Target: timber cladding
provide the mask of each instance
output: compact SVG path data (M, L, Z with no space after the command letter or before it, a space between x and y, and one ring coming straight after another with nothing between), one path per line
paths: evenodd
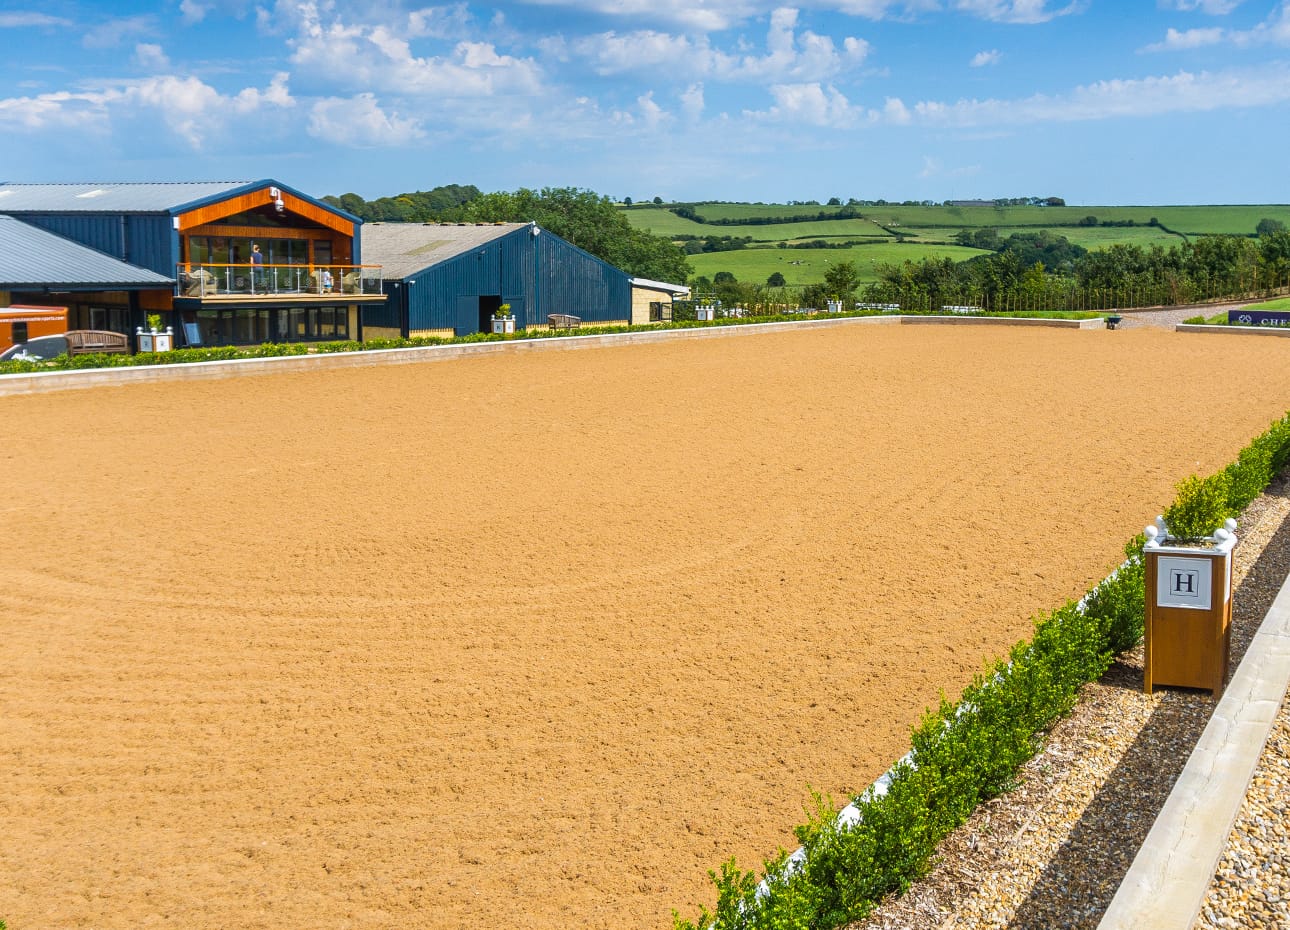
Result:
M274 203L275 198L270 195L270 186L205 205L178 215L179 232L190 232L197 227ZM354 224L330 211L292 194L288 191L279 189L279 194L286 210L348 237L354 237Z

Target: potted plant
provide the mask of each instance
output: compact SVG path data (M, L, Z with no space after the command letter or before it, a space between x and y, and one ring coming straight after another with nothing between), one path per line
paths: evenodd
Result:
M497 334L511 334L515 332L515 318L509 303L502 303L495 312L492 318L492 333Z

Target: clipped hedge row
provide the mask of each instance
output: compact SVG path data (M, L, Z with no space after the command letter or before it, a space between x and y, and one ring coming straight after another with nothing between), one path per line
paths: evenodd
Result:
M903 891L927 870L938 843L966 820L979 803L1011 788L1023 763L1040 749L1044 733L1073 707L1083 686L1101 677L1116 655L1136 645L1143 635L1145 597L1141 534L1125 545L1126 562L1078 603L1071 603L1037 620L1032 640L1015 645L1008 656L976 676L956 706L944 698L911 732L912 752L892 769L884 787L874 786L852 802L849 811L859 816L839 816L829 800L816 794L808 822L794 831L803 848L791 857L784 851L763 864L763 880L729 860L711 875L719 894L715 910L703 908L696 922L674 915L674 930L827 930L864 917L886 894ZM1290 461L1290 412L1245 448L1231 465L1208 479L1191 478L1179 484L1177 500L1166 513L1166 520L1190 518L1197 535L1207 535L1250 503Z
M823 318L879 316L882 311L867 309L835 314L812 313L767 315L752 317L725 317L705 322L681 320L640 326L585 326L579 329L553 331L537 328L506 335L479 333L458 337L418 337L368 340L364 342L349 340L314 343L267 343L255 346L235 346L186 348L160 353L66 355L38 362L14 360L0 362L0 374L11 374L149 365L163 365L254 358L262 358L490 342L524 339L553 338L614 334L662 329L683 329L786 322ZM1028 314L992 312L981 316L1004 317L1030 316L1046 318L1085 319L1100 316L1090 312L1045 312Z
M164 365L240 359L278 357L403 348L409 348L515 340L614 334L662 329L681 329L794 321L829 316L855 317L877 315L877 311L866 310L842 314L809 314L722 318L712 322L678 321L652 324L647 328L625 326L584 326L578 329L553 331L537 328L510 334L475 333L458 337L425 337L372 339L362 342L352 340L312 343L266 343L255 346L236 346L185 348L162 353L62 355L54 359L38 361L11 360L0 363L0 374L11 374L149 365Z

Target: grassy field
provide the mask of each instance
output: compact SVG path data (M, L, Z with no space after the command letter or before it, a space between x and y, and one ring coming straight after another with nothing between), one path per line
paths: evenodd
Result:
M1217 234L1253 234L1259 220L1266 217L1279 220L1290 227L1290 204L1271 205L1119 206L1092 205L1057 207L902 206L898 205L858 207L864 218L885 226L946 227L955 229L989 227L1043 227L1074 226L1085 217L1094 216L1100 222L1121 222L1129 220L1146 226L1153 217L1168 229L1190 235ZM787 217L838 212L842 207L746 204L701 204L694 204L695 212L710 221L767 217ZM663 208L633 209L627 212L634 225L648 226L647 217ZM640 221L632 214L640 214Z
M1247 309L1266 311L1273 311L1290 310L1290 297L1285 297L1272 300L1266 302L1248 305Z
M1063 236L1073 243L1090 250L1107 247L1116 244L1134 244L1145 248L1154 245L1168 246L1183 243L1183 238L1154 227L1000 227L996 230L1002 239L1016 233L1034 233L1046 230L1056 235ZM950 241L958 231L941 227L902 227L902 232L913 235L912 242L917 243Z
M628 207L624 212L632 226L670 237L701 236L747 237L768 247L694 255L689 258L696 274L710 277L720 271L729 271L740 281L761 283L779 270L791 286L820 283L829 264L844 260L856 262L864 281L876 280L876 264L947 256L961 262L982 252L948 244L959 231L992 227L1002 236L1047 230L1091 251L1117 244L1167 247L1183 242L1185 237L1210 234L1253 235L1259 220L1269 217L1290 226L1290 205L993 207L985 206L902 206L858 207L863 216L833 220L814 217L841 212L842 207L747 203L696 203L693 208L706 224L679 217L663 206ZM866 240L865 244L837 250L784 250L773 247L780 242L798 242L817 239L832 241ZM742 221L765 218L813 217L803 222L719 224L714 221ZM1091 215L1100 223L1133 221L1134 226L1077 225ZM901 243L892 231L899 231L908 241Z
M693 255L688 258L696 274L711 278L719 271L730 271L739 282L765 283L770 275L777 271L783 275L787 284L793 286L822 283L829 265L842 261L852 261L857 267L864 282L877 280L875 265L882 263L898 263L907 259L918 260L924 257L948 257L957 262L985 253L980 250L955 246L900 243L894 240L844 249L749 249Z

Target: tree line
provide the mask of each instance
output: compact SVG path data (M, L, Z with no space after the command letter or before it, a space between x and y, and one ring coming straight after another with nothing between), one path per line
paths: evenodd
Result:
M354 193L325 197L321 199L366 221L476 223L509 222L532 222L632 276L683 284L691 272L684 250L669 239L633 228L613 201L592 191L574 188L544 188L539 191L522 188L513 192L482 193L472 185L445 185L429 191L409 193L367 201Z
M863 287L854 261L832 263L822 283L787 289L782 273L774 273L765 284L738 281L730 272L718 272L711 280L701 277L694 282L695 293L730 306L771 310L784 306L823 309L828 301L898 304L907 311L934 311L945 305L978 306L985 310L1103 310L1115 307L1179 305L1226 297L1253 296L1290 288L1290 231L1273 221L1257 239L1239 235L1212 235L1170 246L1118 244L1091 252L1052 232L1015 233L1006 238L979 234L972 244L994 250L964 262L932 257L877 265L878 280Z
M1115 306L1163 306L1193 303L1216 298L1256 295L1290 286L1290 233L1281 227L1256 238L1237 235L1211 235L1169 246L1118 244L1089 252L1052 233L1018 233L998 242L991 254L956 263L949 259L928 258L878 266L878 281L865 289L865 299L875 302L897 302L909 309L933 309L949 304L980 306L984 309L1105 309Z

